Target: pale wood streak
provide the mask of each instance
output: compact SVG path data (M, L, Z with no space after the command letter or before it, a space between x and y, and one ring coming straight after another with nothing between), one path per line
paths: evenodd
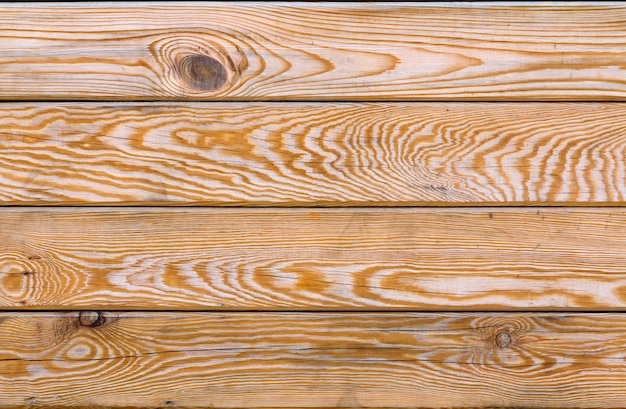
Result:
M114 208L22 209L5 209L0 215L0 307L4 309L88 309L295 310L518 310L626 310L626 209L363 209L265 209L157 208L123 209Z
M11 100L93 99L164 100L178 99L289 100L478 100L597 100L626 99L626 6L622 3L585 2L554 4L527 2L522 4L420 3L386 4L382 2L345 4L337 3L312 3L308 4L213 2L197 5L188 4L121 2L103 5L74 4L30 5L3 3L0 7L0 99Z
M0 204L163 204L226 205L344 205L573 204L623 204L626 197L626 106L618 103L400 103L213 103L155 104L8 104L0 106Z

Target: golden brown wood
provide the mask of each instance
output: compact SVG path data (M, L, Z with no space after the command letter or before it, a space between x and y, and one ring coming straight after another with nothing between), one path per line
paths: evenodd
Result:
M128 104L8 104L0 107L0 204L103 204L314 205L473 205L498 204L624 204L626 196L626 105L611 103L508 103L296 104L292 103L258 104L209 103L205 104L132 105Z
M2 408L29 404L36 407L178 407L201 408L330 407L393 407L404 408L499 407L617 408L626 400L626 318L620 314L450 314L380 313L376 314L236 313L103 313L106 323L94 328L80 326L77 313L0 313L0 391ZM510 344L500 346L495 340L505 332L510 338Z
M626 310L626 209L425 209L287 209L283 210L261 209L100 209L4 209L0 216L0 307L4 309L161 309L222 310L230 309L311 310L406 310L536 310L557 309Z
M123 2L112 4L88 5L83 3L44 5L1 4L0 11L0 99L11 100L91 99L170 100L174 99L353 100L511 100L605 100L626 98L626 6L621 2L588 2L552 4L527 2L522 4L424 3L387 4L383 2L347 4L335 3L220 3L188 4Z

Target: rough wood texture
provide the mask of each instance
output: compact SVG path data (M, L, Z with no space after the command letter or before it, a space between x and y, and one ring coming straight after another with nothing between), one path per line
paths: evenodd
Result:
M546 100L593 100L626 99L626 7L623 2L560 4L531 3L512 5L457 3L349 4L215 3L197 5L116 3L91 6L83 4L43 5L2 4L0 8L0 99L14 100L53 99L141 99L156 100L184 99L399 100L415 99L498 100L521 99Z
M354 309L487 310L604 309L626 310L626 209L555 210L517 209L381 209L377 210L291 209L282 210L259 209L101 209L94 211L82 209L5 209L0 215L0 306L5 309L39 308L86 309L278 309L287 310Z
M381 407L416 408L485 407L570 408L575 407L620 408L626 398L626 318L620 314L375 314L221 313L104 313L100 326L82 326L76 313L0 314L0 407L28 404L37 407L181 407L212 408L313 407Z
M506 103L325 104L301 103L243 104L211 103L205 104L138 105L120 104L8 104L0 107L0 204L93 204L334 205L582 204L623 204L626 197L626 106L616 103Z

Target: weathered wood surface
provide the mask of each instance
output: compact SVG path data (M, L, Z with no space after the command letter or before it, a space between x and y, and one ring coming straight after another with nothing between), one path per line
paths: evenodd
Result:
M195 407L199 408L326 407L395 407L402 408L499 407L620 408L626 398L626 318L621 314L404 314L212 313L103 313L102 319L90 326L81 325L77 313L0 313L0 407L29 404L35 407Z
M0 216L0 306L4 309L80 309L303 310L406 310L544 310L549 309L626 310L626 209L500 209L286 209L282 210L264 209L157 208L89 210L85 208L29 209L4 209Z
M618 103L443 103L357 104L292 103L93 104L7 104L0 107L0 204L104 204L313 205L407 205L510 204L533 205L558 204L624 204L626 196L626 106Z
M626 99L626 7L623 2L608 2L496 4L451 3L355 4L327 3L225 3L183 4L124 2L98 5L74 4L3 4L0 8L0 100L108 99L153 100L189 99L276 100L411 100L511 100L601 100Z

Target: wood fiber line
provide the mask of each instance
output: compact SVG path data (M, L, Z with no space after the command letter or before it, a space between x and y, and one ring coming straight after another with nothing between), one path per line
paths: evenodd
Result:
M326 3L260 3L214 2L201 4L119 3L97 5L75 4L1 4L0 9L0 100L74 100L97 99L130 100L220 99L245 100L624 100L626 96L626 6L620 2L586 2L551 5L537 1L522 4L422 3L387 4L383 2L356 4Z
M29 104L0 104L0 205L67 205L100 204L341 206L354 205L561 205L624 204L626 193L626 106L618 103L298 103L86 104Z
M412 408L489 407L614 408L622 405L626 396L626 371L624 351L626 347L626 318L620 314L405 314L207 313L124 313L100 312L102 323L90 326L82 325L76 313L0 313L0 407L112 407L173 408L360 407Z
M4 309L265 310L587 310L626 310L626 209L371 209L177 209L34 209L4 209L0 216L0 307Z

